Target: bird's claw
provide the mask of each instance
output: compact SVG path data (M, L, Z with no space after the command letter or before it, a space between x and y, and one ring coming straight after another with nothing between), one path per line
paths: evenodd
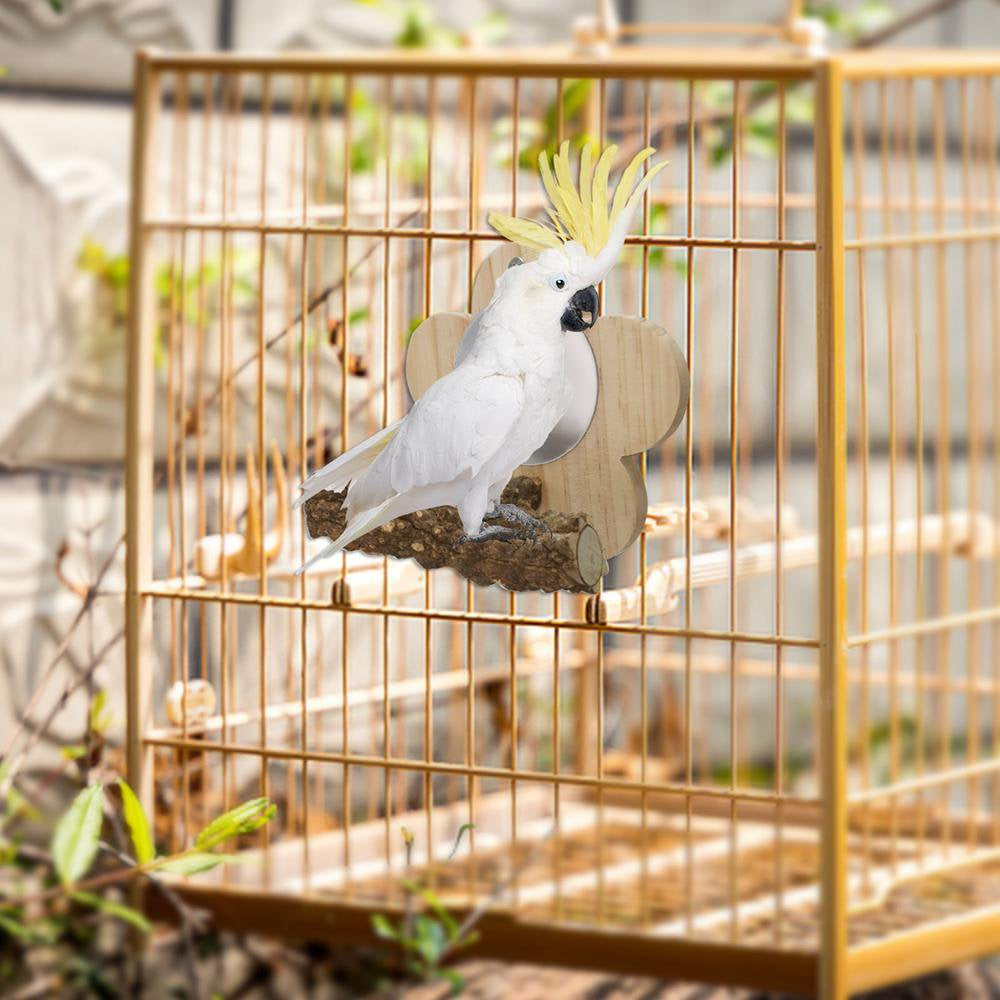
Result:
M544 520L535 517L516 505L509 503L497 503L487 516L501 519L510 524L514 524L522 528L526 536L532 541L536 541L539 533L552 534L552 530Z
M519 534L513 529L497 525L485 525L475 534L463 533L457 541L456 545L462 545L474 542L493 540L514 540L520 538Z

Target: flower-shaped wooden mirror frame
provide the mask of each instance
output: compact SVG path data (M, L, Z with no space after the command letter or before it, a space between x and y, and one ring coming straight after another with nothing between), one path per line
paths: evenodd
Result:
M544 464L523 466L516 474L539 479L542 487L540 509L584 514L599 536L606 559L619 554L637 538L642 529L647 511L647 496L640 470L640 455L674 433L686 412L689 390L688 368L682 351L666 331L651 322L635 317L603 316L583 334L596 362L598 384L596 405L589 425L578 443L560 457ZM405 361L405 381L414 400L453 366L456 352L471 317L465 314L441 313L430 316L412 334ZM498 277L516 256L527 257L531 252L506 243L488 255L475 276L471 306L473 315L489 303Z
M687 409L689 373L681 350L660 326L635 317L603 316L586 332L567 334L567 369L581 397L589 391L592 403L574 407L539 452L559 455L551 461L521 466L505 489L503 499L543 521L548 530L520 538L462 542L463 528L453 507L441 507L404 516L354 540L346 548L416 560L427 569L449 567L479 585L499 584L511 590L595 592L607 570L607 560L625 550L641 532L648 507L639 456L675 431ZM405 378L412 398L417 399L433 382L453 368L457 350L470 321L469 314L438 313L425 320L412 334L405 361ZM309 536L335 538L345 529L344 492L320 492L304 503ZM473 315L489 303L498 277L515 259L531 252L506 243L488 256L475 275L472 300Z

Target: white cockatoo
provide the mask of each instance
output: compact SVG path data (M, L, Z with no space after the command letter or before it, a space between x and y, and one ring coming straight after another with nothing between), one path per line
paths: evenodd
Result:
M542 180L551 204L546 210L554 226L493 213L488 220L496 231L517 244L540 251L536 259L505 270L488 305L472 319L460 345L453 370L434 382L403 417L315 472L302 484L296 507L321 491L348 489L345 501L347 520L343 533L297 572L394 519L419 510L446 505L456 507L467 540L517 537L517 529L495 524L483 526L484 517L503 520L532 536L540 523L518 507L500 503L501 493L518 467L531 458L566 412L572 395L565 371L565 332L586 330L596 321L599 303L596 288L616 263L636 206L663 162L639 173L654 149L642 149L626 167L609 203L608 181L617 148L609 145L595 161L589 144L580 153L578 186L570 175L569 144L564 142L550 163L544 151L539 158Z

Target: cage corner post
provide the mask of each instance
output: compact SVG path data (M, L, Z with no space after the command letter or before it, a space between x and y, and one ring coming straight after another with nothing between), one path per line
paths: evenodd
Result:
M155 302L148 228L144 226L154 186L156 165L155 136L161 97L161 80L150 50L139 49L135 57L131 165L131 197L129 232L130 277L128 305L126 432L126 663L126 775L147 811L152 816L152 771L143 742L151 708L152 629L150 599L145 593L152 576L153 424Z
M847 902L847 744L846 725L847 565L846 528L846 401L844 287L842 71L839 60L834 56L817 63L815 82L816 293L817 340L817 457L819 546L819 713L821 822L820 884L821 898L818 982L817 995L823 1000L844 1000L848 995Z

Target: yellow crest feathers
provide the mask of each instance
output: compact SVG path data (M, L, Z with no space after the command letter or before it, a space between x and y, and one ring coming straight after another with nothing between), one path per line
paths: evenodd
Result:
M574 183L570 167L570 144L565 140L550 160L543 150L539 155L539 167L542 183L551 205L545 208L552 225L491 212L488 218L489 224L501 235L515 243L538 250L560 246L571 239L579 244L588 256L595 257L605 245L616 220L624 213L633 210L654 177L666 164L651 165L637 181L637 176L648 158L656 151L649 146L636 154L624 169L609 206L609 174L619 147L613 144L604 148L595 162L593 145L589 142L582 148L579 159L578 181Z

